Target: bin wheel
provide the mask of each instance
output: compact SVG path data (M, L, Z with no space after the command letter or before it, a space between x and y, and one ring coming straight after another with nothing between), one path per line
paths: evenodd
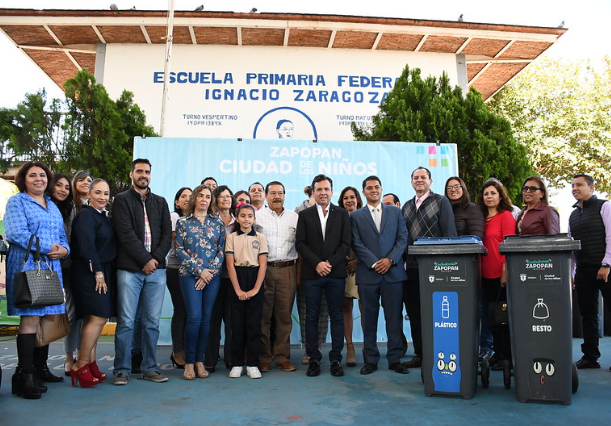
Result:
M481 364L481 381L483 388L488 388L489 386L489 382L490 372L489 363L488 359L484 359Z
M579 385L579 380L577 368L574 362L572 365L572 392L573 394L577 392Z
M511 385L511 364L510 360L504 358L503 363L503 377L505 389L510 389Z

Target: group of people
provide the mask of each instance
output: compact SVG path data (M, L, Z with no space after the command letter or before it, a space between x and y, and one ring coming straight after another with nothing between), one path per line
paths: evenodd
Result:
M93 387L107 379L96 364L96 343L108 318L117 316L112 384L127 385L131 374L141 373L143 379L159 383L169 380L159 370L156 354L162 305L167 285L173 304L171 361L187 381L206 377L215 370L220 357L221 325L225 325L224 360L231 378L259 378L274 365L285 371L297 370L290 357L293 304L297 299L308 377L321 374L322 348L329 321L332 341L329 356L331 376L343 376L342 355L346 341L346 366L357 365L352 333L354 299L358 299L364 338L362 375L372 374L378 367L377 328L380 302L386 323L388 368L403 375L422 364L419 264L408 248L418 237L480 236L489 254L482 258L480 358L488 358L493 368L512 358L508 329L488 329L487 305L506 297L507 270L498 245L508 235L539 235L559 233L559 214L549 203L544 180L533 175L522 183L524 210L515 209L500 180L490 178L481 186L476 203L472 203L465 182L457 175L446 180L444 195L431 192L433 180L429 170L420 166L410 174L415 196L402 206L396 194L385 194L378 176L364 178L361 190L348 186L341 191L337 205L331 203L334 191L332 178L318 174L305 191L309 198L293 211L284 207L286 190L282 182L256 183L236 193L210 176L194 189L184 187L177 190L171 214L166 199L150 192L151 164L147 159L135 159L130 169L131 187L115 197L109 214L110 192L108 182L80 171L73 180L51 172L42 162L25 162L14 179L20 193L9 199L4 220L10 250L7 263L8 313L22 317L17 337L18 367L13 377L13 393L34 400L47 390L43 382L62 381L47 369L48 347L35 347L39 316L68 312L74 332L65 339L66 371L74 386ZM578 202L569 223L572 235L582 241L582 251L576 254L576 283L584 328L583 358L577 363L578 368L598 368L598 288L606 297L611 247L607 249L611 228L610 204L595 197L592 177L578 174L573 181L573 194ZM18 309L12 304L13 274L24 269L23 260L30 235L40 237L41 251L62 279L66 294L66 304ZM403 305L410 320L414 357L402 363L408 344L403 333ZM33 268L31 258L24 268Z

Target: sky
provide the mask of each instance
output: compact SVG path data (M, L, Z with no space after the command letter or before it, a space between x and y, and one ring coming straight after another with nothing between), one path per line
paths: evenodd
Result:
M574 60L601 58L604 54L611 55L611 44L602 40L609 40L608 21L611 16L611 0L515 0L504 2L473 0L458 1L454 0L375 0L309 0L305 1L269 0L216 0L203 3L205 10L216 11L248 12L255 6L259 12L276 12L328 14L455 21L462 14L465 22L553 27L557 27L563 22L568 31L548 52L549 56ZM63 93L27 56L13 45L4 34L0 32L0 56L4 65L0 67L0 107L11 108L23 100L26 93L34 93L42 88L46 88L49 98L57 97L63 99ZM135 7L140 10L167 10L169 2L165 0L0 0L0 8L15 9L84 9L107 10L112 2L122 9ZM193 10L205 0L175 0L175 10Z

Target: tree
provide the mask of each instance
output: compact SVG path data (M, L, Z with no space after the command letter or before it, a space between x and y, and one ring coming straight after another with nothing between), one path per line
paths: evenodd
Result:
M112 100L103 86L96 83L94 76L85 69L76 74L74 78L67 80L65 84L68 111L65 124L66 136L65 140L66 158L62 165L64 169L72 171L83 169L87 170L95 176L103 177L109 182L111 193L115 194L130 186L129 174L133 152L133 136L155 136L153 128L146 125L146 118L138 106L133 103L133 93L124 90L117 102Z
M44 89L34 94L26 94L26 98L13 109L3 109L1 113L2 117L2 130L0 130L0 138L8 142L7 146L15 156L25 155L32 156L45 163L52 169L57 169L58 159L62 157L61 128L62 117L61 106L61 101L53 98L48 105L46 92Z
M451 87L448 76L444 73L439 79L430 76L423 80L420 69L406 66L401 76L380 107L380 111L372 118L372 126L368 128L359 127L352 123L352 131L356 140L367 141L396 141L457 143L458 162L461 167L461 175L474 199L485 179L495 176L504 183L512 200L518 199L521 195L520 188L523 181L532 171L524 147L515 141L509 121L489 111L479 92L472 88L464 98L460 87Z
M598 181L597 189L606 192L611 192L611 160L608 153L611 147L611 58L606 57L599 63L583 62L572 62L548 59L534 63L502 89L490 103L491 109L507 118L512 123L516 139L526 147L536 172L545 177L552 187L560 187L565 182L570 182L575 173L589 173Z
M35 160L43 161L53 170L71 175L78 170L88 170L94 177L102 177L108 181L113 195L130 186L129 174L133 152L133 137L138 136L156 136L152 127L146 125L146 116L133 101L133 93L124 91L116 102L111 99L106 90L87 70L83 69L65 83L66 101L54 99L47 103L46 92L42 90L35 94L27 94L25 100L12 109L0 109L0 138L15 156L23 155ZM11 159L0 159L7 162Z

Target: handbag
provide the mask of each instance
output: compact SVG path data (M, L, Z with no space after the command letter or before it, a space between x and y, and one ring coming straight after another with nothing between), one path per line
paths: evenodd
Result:
M488 309L488 314L489 328L492 329L507 328L509 324L509 317L508 304L506 300L502 300L501 296L503 288L500 288L497 297L496 301L489 304Z
M40 307L64 304L64 293L58 275L44 259L41 259L39 238L36 236L36 251L33 256L35 265L35 270L25 270L26 265L31 251L34 235L31 235L26 252L24 260L24 271L15 273L14 278L14 307L19 308ZM41 260L46 265L48 269L41 269L40 264Z
M71 331L71 326L66 312L61 314L52 314L39 317L39 322L36 337L36 347L40 347L45 346L68 335Z

